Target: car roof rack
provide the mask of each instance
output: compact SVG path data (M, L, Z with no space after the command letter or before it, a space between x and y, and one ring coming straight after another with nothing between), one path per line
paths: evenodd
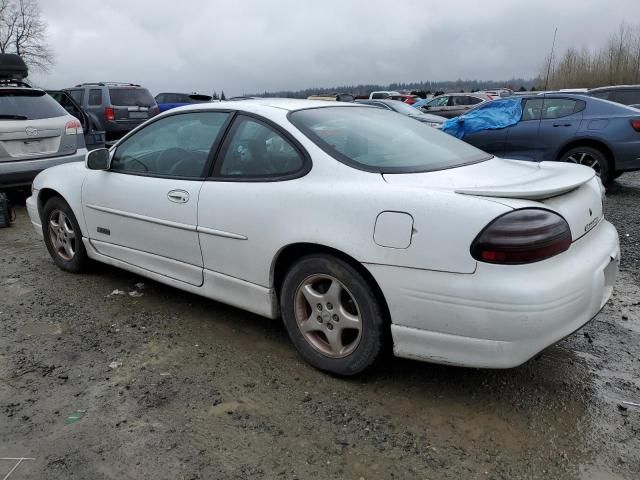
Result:
M113 82L101 81L99 82L86 82L79 84L75 85L75 87L89 86L93 85L102 86L130 86L139 87L142 85L126 82Z

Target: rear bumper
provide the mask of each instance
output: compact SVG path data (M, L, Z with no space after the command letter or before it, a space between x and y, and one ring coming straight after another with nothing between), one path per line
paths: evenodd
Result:
M589 234L575 242L567 252L542 262L520 266L502 266L479 263L475 274L456 274L378 265L366 265L382 289L391 312L394 353L398 356L446 364L483 368L508 368L520 365L547 347L556 343L585 324L599 312L611 295L619 263L619 246L617 232L610 223L604 221Z
M72 155L62 156L39 159L0 162L0 189L4 189L25 187L29 187L38 173L48 168L61 164L79 161L84 161L87 151L86 147L78 150Z
M33 195L27 198L26 203L27 211L32 225L36 231L36 232L42 239L43 235L41 221L37 203L37 195L38 191L35 191Z
M631 171L640 169L640 140L637 141L621 142L616 143L613 153L615 160L615 169L618 171Z

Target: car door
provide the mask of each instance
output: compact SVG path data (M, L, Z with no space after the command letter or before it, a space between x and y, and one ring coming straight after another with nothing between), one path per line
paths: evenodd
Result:
M523 101L523 111L520 121L516 124L504 129L505 133L505 148L504 157L520 160L537 161L542 154L543 146L538 135L542 113L543 99L539 98L527 99Z
M201 285L203 281L202 271L203 265L197 231L198 196L210 164L212 153L230 117L229 111L202 111L181 113L164 117L150 123L113 148L110 168L106 171L89 171L82 189L83 210L88 229L87 235L99 253L174 279L194 285Z
M538 133L538 138L540 146L540 154L536 160L539 161L556 161L560 151L577 133L581 123L584 109L586 105L586 101L570 98L544 98L542 112L542 116Z
M273 217L279 215L283 203L299 196L303 187L300 178L310 170L311 162L301 146L286 132L270 122L245 114L237 115L223 145L214 168L212 178L204 183L199 199L198 220L198 229L204 264L205 274L216 278L211 282L219 286L229 282L238 286L238 279L267 287L270 262L280 245L273 245L278 233L273 231Z

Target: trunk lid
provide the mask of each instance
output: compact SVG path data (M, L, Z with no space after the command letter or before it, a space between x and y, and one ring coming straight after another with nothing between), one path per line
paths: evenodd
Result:
M603 217L602 194L599 184L594 178L596 173L590 168L578 165L553 162L544 162L538 163L494 158L487 161L462 167L439 171L410 174L383 174L385 181L390 184L450 191L459 194L483 197L503 204L513 208L542 207L555 211L564 217L569 224L574 242L595 227Z
M35 120L0 121L0 162L10 161L25 160L72 154L77 150L76 135L65 135L65 125L72 117L63 116L54 118Z

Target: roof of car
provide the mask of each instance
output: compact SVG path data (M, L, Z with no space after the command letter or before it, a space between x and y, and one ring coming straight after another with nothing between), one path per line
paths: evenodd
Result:
M268 107L291 111L317 107L331 107L342 106L346 107L353 106L358 106L358 104L347 102L342 102L318 100L295 99L281 98L256 98L254 99L248 99L240 101L224 101L216 103L206 103L190 105L187 107L179 107L184 110L193 109L209 109L213 106L217 109L221 109L228 108L234 110L240 110L246 108L246 106L255 106Z
M594 92L608 90L614 90L635 89L640 89L640 85L616 85L614 86L606 86L593 88L588 90L590 92Z

